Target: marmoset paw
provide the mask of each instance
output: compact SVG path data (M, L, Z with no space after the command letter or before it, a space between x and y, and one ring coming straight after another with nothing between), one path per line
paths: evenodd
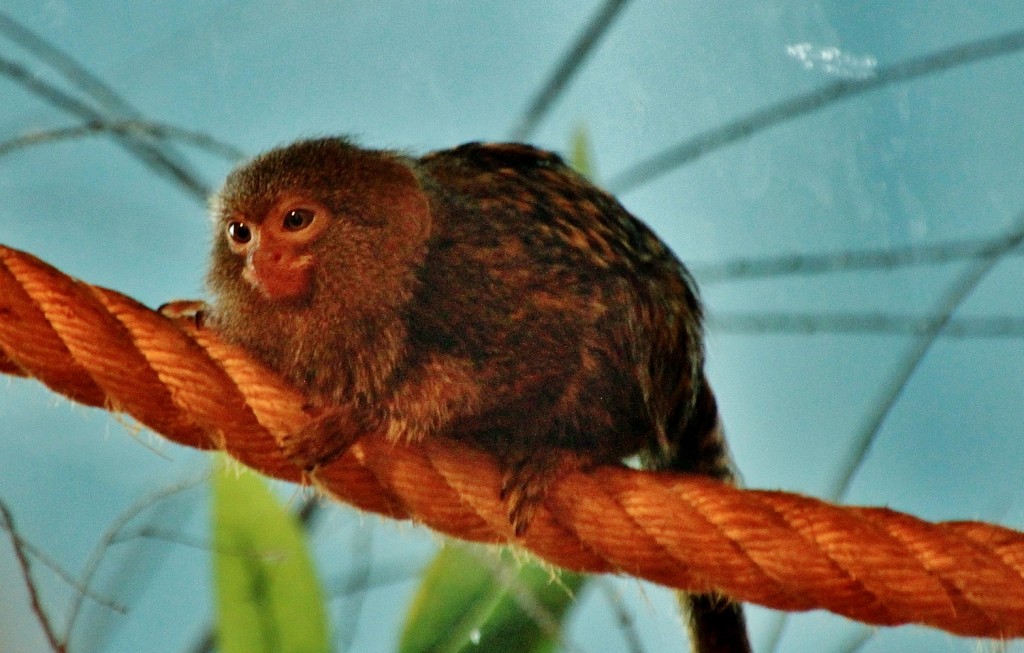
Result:
M282 452L288 460L304 471L311 471L330 462L344 454L366 432L348 411L331 407L323 409L306 427L295 433L284 436L279 442Z
M157 311L166 317L173 320L187 320L193 322L197 328L203 328L206 318L209 313L209 306L205 301L199 300L177 300L165 303L158 307Z

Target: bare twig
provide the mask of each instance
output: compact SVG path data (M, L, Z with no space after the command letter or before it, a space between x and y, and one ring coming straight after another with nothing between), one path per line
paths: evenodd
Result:
M342 651L352 650L352 645L365 604L370 578L374 568L374 563L372 547L373 527L357 529L351 551L354 562L354 568L347 579L351 590L348 594L348 600L344 608L340 613L340 618L336 630L336 643L335 650Z
M570 49L566 52L551 76L533 98L522 120L511 132L511 139L519 141L528 139L564 89L580 69L598 42L627 3L626 0L606 0L605 4L597 12Z
M116 612L123 614L127 612L127 608L113 599L99 594L84 585L69 572L63 568L50 556L34 545L19 538L22 547L27 554L41 563L65 583L96 603Z
M378 563L371 577L364 579L359 569L353 570L337 576L324 582L329 602L371 589L381 588L409 581L421 575L423 565L422 561L411 562L407 557Z
M952 47L918 58L914 58L877 70L877 74L864 79L844 79L812 92L773 104L668 148L626 169L611 179L608 186L613 192L622 193L631 190L704 155L831 104L891 85L984 60L1017 52L1024 49L1024 29Z
M108 84L85 68L73 58L27 28L8 14L0 11L0 33L58 72L69 82L97 102L104 110L120 119L143 120L143 115ZM125 133L119 141L154 170L168 174L192 194L204 188L199 176L173 148L140 133ZM205 201L208 191L198 199Z
M31 564L26 554L23 542L17 533L12 514L6 505L0 500L0 515L3 519L2 527L10 533L12 545L28 592L32 610L35 615L52 650L58 653L65 653L67 649L66 643L58 639L51 622L43 607L31 574Z
M131 506L109 525L107 529L92 551L83 572L81 582L84 587L89 587L109 547L120 540L121 532L128 523L144 510L173 495L192 488L206 481L207 477L203 477L175 484L159 490L143 498ZM65 642L69 642L74 625L81 608L84 592L79 592L72 598L68 611L63 638Z
M954 320L952 315L1002 258L1017 249L1024 240L1024 211L1015 218L1011 229L1003 236L988 242L990 246L977 249L977 261L950 285L940 299L927 327L920 333L921 337L899 363L896 372L875 403L875 410L869 414L854 439L849 452L845 458L846 462L826 495L834 500L845 498L857 473L865 462L886 418L899 399L927 353L938 338L951 328L955 331L960 320ZM772 631L769 643L765 650L773 653L778 650L789 616L782 614L777 625Z
M94 135L113 134L135 134L146 135L163 140L176 140L205 150L229 161L234 162L245 157L245 153L234 146L203 133L167 124L145 122L137 120L123 120L108 122L93 121L78 125L30 132L0 143L0 158L16 151L39 145L66 140L72 140Z
M933 265L989 257L998 252L1021 255L1022 250L1018 248L1006 249L1006 236L995 238L954 241L929 245L913 245L883 249L838 251L819 254L797 254L765 258L747 258L717 263L689 265L690 270L702 285L732 281L799 275L823 274L859 270L887 270L919 265Z
M10 14L0 11L0 32L11 41L19 45L58 72L68 81L104 106L125 116L139 117L138 111L116 93L113 88L65 53L42 38L14 19Z
M86 122L103 123L107 121L101 112L95 108L36 76L19 63L0 57L0 75L6 76L59 110L72 114ZM194 197L205 203L211 191L206 185L181 165L167 159L152 143L141 142L124 134L111 133L116 141L138 158L153 171L171 178Z
M942 324L940 336L957 338L1024 338L1024 317L975 317L963 318L923 317L874 313L822 313L808 314L786 313L716 313L709 316L709 329L726 333L857 334L885 334L911 336L926 336Z
M839 500L845 498L853 479L865 460L887 416L904 391L909 381L934 343L952 320L952 315L967 297L972 293L1006 253L1018 247L1024 240L1024 212L1018 214L1003 240L1003 245L975 262L948 287L936 305L936 310L932 312L931 324L899 364L896 373L882 393L874 411L870 415L856 437L847 459L848 463L838 475L827 496Z
M619 628L626 641L627 651L631 653L643 653L644 649L633 615L623 604L622 593L608 579L600 578L597 583L598 586L605 595L608 603L615 614Z

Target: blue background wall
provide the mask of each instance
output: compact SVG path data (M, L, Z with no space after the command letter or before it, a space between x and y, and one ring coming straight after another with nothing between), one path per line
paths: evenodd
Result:
M736 332L726 319L739 313L935 315L945 295L978 261L718 282L707 265L743 258L906 247L1004 237L1019 228L1024 207L1024 53L967 65L848 99L739 141L619 194L628 208L648 222L698 274L710 314L709 363L737 460L748 486L785 489L827 497L837 490L858 438L921 337L905 334ZM466 141L508 139L535 94L602 2L198 2L158 3L7 0L2 10L83 64L131 103L145 119L205 132L250 154L301 136L344 132L371 146L425 151ZM599 181L622 187L620 174L669 146L775 102L845 79L863 79L890 65L964 42L1024 28L1024 6L1017 0L859 3L803 0L697 2L648 0L628 3L529 139L567 152L574 131L586 128ZM0 154L0 243L30 251L74 275L130 294L149 304L200 295L209 237L204 202L145 167L112 140L101 135ZM933 519L980 518L1024 529L1024 344L1020 337L939 337L886 417L843 501L888 506ZM13 510L22 535L69 569L79 571L102 533L127 507L167 484L202 475L210 461L99 412L59 399L30 380L0 380L0 498ZM123 617L90 605L75 630L74 651L187 651L208 617L208 557L202 547L135 539L112 549L102 568L100 588L133 608ZM365 517L338 506L318 530L317 551L324 578L337 580L370 557L375 585L360 604L344 596L332 602L332 617L355 651L392 651L419 568L430 559L438 539L421 529ZM580 651L629 650L607 599L617 593L635 620L647 653L679 650L679 626L668 592L628 580L606 580L583 595L566 637ZM978 643L919 628L872 630L830 615L813 613L792 617L779 640L779 651L863 651L974 650ZM0 651L46 651L30 612L7 540L0 544ZM1021 260L1014 252L998 262L956 310L955 316L1024 316ZM81 122L0 76L0 140ZM205 542L206 496L200 487L159 506L152 523L188 541ZM0 34L0 55L80 97L80 93L7 34ZM199 148L175 146L205 184L215 188L232 164ZM751 608L751 630L758 649L765 650L779 624L775 612ZM42 569L43 598L54 614L63 615L71 592Z

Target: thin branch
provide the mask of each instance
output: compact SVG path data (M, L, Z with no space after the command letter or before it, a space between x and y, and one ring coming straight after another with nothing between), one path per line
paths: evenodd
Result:
M348 601L340 613L336 628L335 650L346 651L351 649L365 605L370 578L374 568L372 544L374 530L372 526L357 529L351 552L354 562L354 568L349 576L352 589L348 596Z
M145 135L162 140L176 140L205 150L229 161L235 162L245 157L244 152L234 146L203 133L167 124L145 122L137 120L122 120L113 122L91 121L80 125L32 132L0 142L0 158L13 152L31 147L55 142L111 133L123 135L134 134Z
M353 570L324 581L329 603L344 598L358 592L363 592L369 589L377 589L407 582L421 575L423 564L418 560L414 566L406 557L376 564L377 568L371 577L364 579L359 570Z
M626 192L705 155L836 102L890 85L987 59L1017 52L1024 48L1024 29L944 50L878 70L874 76L858 80L843 80L813 92L769 106L687 140L626 169L607 184L615 192ZM871 414L857 436L845 467L828 496L837 499L846 495L854 477L866 458L884 421L953 312L1000 258L1016 248L1020 241L1014 231L1007 238L975 243L976 249L937 246L919 262L942 262L967 258L980 258L985 261L963 276L944 296L932 327L901 362L896 375L884 391L875 411ZM854 253L847 261L829 256L793 257L761 261L744 261L694 268L695 275L704 283L736 279L789 274L831 272L840 270L897 267L919 261L897 255L887 258L877 253ZM783 615L769 637L768 651L777 651L789 617Z
M30 30L8 14L0 11L0 32L13 42L17 44L61 74L69 83L81 90L119 118L142 120L143 114L123 98L109 85L70 56ZM176 179L188 190L193 191L204 187L199 176L174 149L158 142L150 142L146 137L140 138L138 133L127 133L127 141L135 145L133 152L149 165L151 160L156 162L158 171L162 169ZM204 201L208 193L199 198Z
M67 80L106 107L121 114L134 117L140 117L137 110L117 94L115 90L68 55L31 31L7 13L0 11L0 32L11 41L19 45L58 72Z
M943 337L962 338L1024 338L1024 317L1014 317L1008 316L963 318L923 317L877 313L817 313L813 314L779 313L716 313L709 316L709 328L717 332L758 334L769 333L794 334L886 334L906 336L927 336L940 327L938 334Z
M69 572L59 565L53 558L31 543L19 538L23 550L33 558L41 563L65 583L96 603L116 612L123 614L127 613L127 608L113 599L99 594L84 585Z
M900 363L895 374L877 402L875 411L870 414L862 428L855 437L847 459L848 463L838 475L827 496L837 501L845 498L856 474L866 459L883 423L936 340L952 321L952 315L1002 258L1005 254L1019 246L1024 240L1024 211L1016 216L1001 246L977 261L948 287L933 311L933 322Z
M957 241L928 245L912 245L887 249L839 251L820 254L802 255L798 254L758 259L748 258L716 263L689 265L690 270L702 285L732 281L798 275L823 274L859 270L887 270L919 265L932 265L990 257L1005 250L1007 236L997 238ZM1005 253L1022 254L1020 248Z
M301 526L308 531L314 527L316 521L322 513L324 509L324 502L322 497L318 495L307 495L296 511L296 516Z
M605 595L607 602L615 614L619 629L625 640L627 653L644 653L644 649L633 614L623 605L623 597L619 589L605 578L599 578L597 585Z
M189 649L194 653L214 653L216 646L216 634L212 627L207 627L202 631L194 645Z
M19 63L0 57L0 74L9 78L57 109L74 115L86 122L103 123L108 122L100 111L36 76ZM114 139L152 170L173 180L193 196L204 203L211 191L208 187L180 165L167 159L153 144L132 139L127 135L112 134Z
M10 533L12 545L28 592L32 610L35 615L52 650L58 653L63 653L67 652L66 643L61 642L57 637L52 625L43 607L34 582L31 575L31 564L26 554L22 540L17 534L12 514L6 505L0 500L0 516L3 520L2 527Z
M769 633L767 637L767 644L763 649L770 653L777 653L789 622L788 619L788 613L777 613L773 618Z
M611 179L607 186L615 193L627 192L704 155L831 104L891 85L984 60L1018 52L1024 48L1024 29L952 47L918 58L914 58L879 69L874 76L862 79L844 79L812 92L773 104L668 148L628 168Z
M87 561L81 582L84 587L89 587L109 547L118 541L122 530L133 519L144 510L173 495L192 488L206 481L208 477L204 477L175 484L157 491L141 499L122 513L117 519L112 522L94 548ZM73 596L68 611L63 640L69 642L74 625L81 608L84 593L80 592Z
M9 78L60 111L93 120L101 120L102 117L98 110L33 74L24 66L5 57L0 57L0 74Z
M849 642L843 653L857 653L863 649L878 632L878 630L873 628L863 628L859 634ZM992 648L993 653L1000 650L997 646Z
M627 3L627 0L607 0L583 31L573 45L565 54L547 81L534 97L521 121L511 132L511 139L517 141L528 140L540 122L556 101L564 89L581 68L597 44Z
M873 412L869 414L853 441L844 466L826 496L839 502L848 494L854 478L865 462L877 438L886 419L934 343L948 329L956 330L964 325L963 320L954 320L952 315L1001 259L1018 248L1024 240L1024 211L1015 218L1012 228L1002 237L988 241L991 247L979 247L975 253L976 262L949 286L941 298L926 328L917 334L922 336L898 364L897 371L881 394ZM789 615L782 615L770 635L767 651L777 651L788 622Z
M277 556L271 552L264 553L254 552L245 547L230 547L216 546L207 539L199 537L185 535L176 531L160 529L146 526L133 531L122 531L109 541L110 546L129 542L139 539L152 540L176 545L201 551L257 561L265 561L276 560Z

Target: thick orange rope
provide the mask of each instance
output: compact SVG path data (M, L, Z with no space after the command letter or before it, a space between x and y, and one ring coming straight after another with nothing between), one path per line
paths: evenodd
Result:
M519 544L556 565L585 572L622 572L688 591L720 591L737 599L790 611L822 608L871 624L922 623L966 636L1024 637L1024 534L977 521L933 524L887 509L841 507L790 493L736 489L702 477L603 467L586 474L566 468ZM303 396L237 348L219 341L213 332L170 320L121 294L72 279L28 254L0 246L0 372L35 377L57 392L85 404L126 413L173 441L192 447L221 449L262 473L298 483L303 475L280 454L279 439L308 422ZM413 519L454 537L497 544L514 538L499 494L500 480L495 462L485 453L451 441L435 439L416 444L395 444L373 435L361 440L345 455L316 472L312 481L336 499L395 518Z

